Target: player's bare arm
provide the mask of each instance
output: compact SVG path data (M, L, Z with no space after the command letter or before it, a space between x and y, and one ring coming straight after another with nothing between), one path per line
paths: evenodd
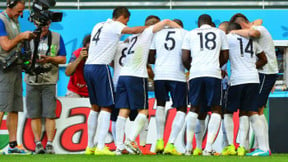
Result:
M182 49L182 61L184 66L188 71L190 69L191 65L192 57L191 59L191 54L190 50Z
M155 33L159 31L165 27L166 26L168 26L174 28L182 28L180 25L173 21L168 19L164 19L166 20L163 20L155 24L153 28L153 33Z
M151 66L148 64L147 65L147 70L149 78L150 79L152 79L153 80L155 75L154 74L154 73Z
M256 30L252 28L248 29L234 30L231 31L231 33L232 33L240 35L247 38L259 38L261 35L260 31Z
M121 33L124 34L136 34L141 33L148 27L144 26L138 26L136 27L125 27L122 31Z
M254 20L252 23L253 25L260 26L263 24L263 20L261 19L256 19L258 20Z
M155 58L156 54L156 50L152 49L154 50L150 50L149 52L148 63L151 64L155 64L156 56Z
M221 67L225 64L226 64L229 58L229 50L221 50L220 52L219 59L220 63L220 67Z
M256 68L258 69L262 68L266 63L267 65L267 58L264 52L261 52L261 53L257 55L258 60L257 60L256 64Z

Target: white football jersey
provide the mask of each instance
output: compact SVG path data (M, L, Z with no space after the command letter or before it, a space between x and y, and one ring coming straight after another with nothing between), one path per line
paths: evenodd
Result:
M221 30L217 28L212 27L206 24L200 27L193 30L188 33L185 37L183 42L182 49L186 50L190 50L192 59L191 63L190 74L189 79L200 77L211 77L221 79L221 72L219 60L220 50L228 50L229 48L227 40L225 33Z
M152 42L151 49L156 50L156 60L154 68L154 71L155 75L154 80L170 80L177 81L186 82L185 71L185 69L182 62L182 44L185 34L187 34L187 31L183 29L177 28L165 28L167 29L163 29L155 34Z
M231 73L230 80L231 86L250 83L259 83L259 78L258 71L256 68L257 54L259 54L263 51L262 49L255 40L249 39L246 38L235 34L228 34L227 37L229 44L229 58L231 65Z
M115 90L116 90L117 85L120 73L121 70L125 63L126 58L127 54L128 48L129 43L125 43L122 41L121 40L118 44L116 52L114 59L114 69L113 82Z
M271 34L269 32L265 27L261 26L253 26L254 29L258 30L261 34L260 38L258 39L257 40L258 43L262 48L266 55L268 63L263 67L264 68L259 70L258 69L259 73L268 74L277 74L279 70L278 69L277 57L276 56L274 44Z
M109 18L106 22L102 22L95 25L92 31L91 36L89 51L89 54L87 59L86 64L110 64L114 57L116 51L117 45L120 39L122 30L125 26L125 25L118 21L114 21L110 19Z
M148 78L147 69L147 64L149 51L153 37L153 26L151 26L147 28L140 34L136 34L131 36L130 38L129 45L127 53L127 55L124 67L121 69L120 76L133 76L137 77Z

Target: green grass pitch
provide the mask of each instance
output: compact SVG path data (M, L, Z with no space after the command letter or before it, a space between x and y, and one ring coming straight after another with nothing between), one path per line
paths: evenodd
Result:
M0 155L0 162L56 162L60 161L67 162L87 162L91 161L96 162L129 162L133 161L140 162L184 162L188 161L195 162L248 162L288 162L288 154L274 154L269 157L250 157L244 156L246 157L228 156L219 156L213 157L201 156L197 157L193 156L181 156L159 155L130 155L114 156L110 156L78 155L80 154L74 155L68 155Z

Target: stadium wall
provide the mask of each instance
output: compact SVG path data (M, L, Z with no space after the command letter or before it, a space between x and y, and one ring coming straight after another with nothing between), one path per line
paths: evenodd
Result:
M88 138L87 129L87 121L90 110L90 104L88 98L69 98L61 97L57 99L56 118L56 126L55 137L53 143L56 154L76 154L83 153L87 145ZM26 118L26 108L24 108L24 112L19 114L17 138L18 143L21 143L28 150L33 152L35 148L34 137L31 127L31 120ZM154 151L156 146L156 124L155 120L156 108L156 103L153 94L150 94L149 103L149 122L148 129L144 130L147 134L146 145L145 149L150 149L150 151ZM172 102L166 102L165 112L166 120L165 126L164 139L165 143L168 142L169 137L173 120L176 114L176 109L171 109ZM7 116L5 114L0 131L0 149L7 151L9 142L8 137L8 131L6 125L6 120ZM184 153L185 151L185 128L184 125L175 141L175 145L178 151ZM223 138L222 125L212 147L218 152L221 152L223 148ZM109 131L105 140L106 145L112 150L116 149L113 139L110 126ZM237 135L239 127L237 126L239 122L238 114L234 114L234 119L235 126L234 130L235 138L235 145L237 146L239 142ZM44 148L47 142L47 137L43 129L41 138ZM125 132L131 131L132 127L132 122L128 121L126 124L126 128ZM203 141L203 149L205 148L206 140L206 134ZM250 131L250 139L253 139L252 131ZM135 140L139 142L139 138L143 138L141 136ZM194 139L193 146L195 147L196 144ZM208 117L205 122L208 123ZM140 145L140 149L143 149ZM97 138L96 134L95 138Z

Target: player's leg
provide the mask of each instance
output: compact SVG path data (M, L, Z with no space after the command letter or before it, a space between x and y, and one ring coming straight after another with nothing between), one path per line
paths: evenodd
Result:
M244 156L246 153L247 152L245 148L246 144L246 142L250 126L249 123L249 119L248 117L249 113L247 112L257 110L257 103L255 103L255 101L257 98L257 91L255 91L255 89L258 89L259 85L258 83L253 84L244 84L237 86L242 88L241 92L240 103L239 110L240 108L239 119L239 130L240 144L237 150L238 157L239 156Z
M263 127L264 129L264 123L262 122L260 117L258 113L258 107L257 103L253 102L250 107L249 112L249 119L253 130L255 134L255 137L257 141L259 148L254 151L245 155L249 156L269 156L269 148L267 147L265 133ZM257 93L254 94L255 89L257 88L255 84L255 87L250 89L251 90L246 93L252 96L249 97L255 99L252 101L254 101L260 96L257 96ZM257 86L259 87L258 83ZM260 86L261 88L261 85ZM255 96L257 97L254 97Z
M168 90L166 86L165 86L167 81L161 80L156 80L155 82L154 80L155 97L157 102L156 115L155 117L156 121L156 130L157 135L156 148L155 152L158 153L162 153L164 150L164 140L163 140L165 125L165 104L168 99L169 101Z
M189 101L191 105L190 110L187 115L186 118L186 151L184 152L189 153L192 151L192 143L197 124L199 110L200 109L199 105L202 104L203 100L203 86L202 88L203 80L200 78L194 78L196 79L191 79L189 82Z
M224 148L222 151L222 155L236 155L237 151L236 153L234 142L234 128L233 113L237 111L240 105L241 93L242 86L230 86L228 90L227 107L224 111L224 124L226 132L228 142L228 146L224 147Z
M119 113L116 122L116 143L115 143L117 148L116 151L116 155L121 155L125 149L124 141L125 127L127 119L130 113L129 105L128 94L126 86L125 87L127 80L128 82L127 77L124 77L120 76L117 87L116 92L115 109L119 110Z
M203 155L211 155L213 150L212 149L212 145L217 134L221 123L221 117L222 109L220 105L221 105L221 80L216 78L210 78L206 77L205 80L205 92L208 106L211 106L211 112L212 112L209 123L208 124L208 130L206 146L203 152Z
M116 144L117 148L116 151L116 155L121 155L125 149L124 141L125 127L127 119L130 113L130 109L126 108L121 108L119 112L119 114L117 118L116 125Z
M207 117L209 122L209 115L207 115L207 112L204 112L200 111L200 113L198 117L197 124L195 131L196 148L194 148L193 153L194 156L201 155L202 155L202 146L203 140L205 133L206 128L207 128L205 124L205 122L207 119Z
M149 120L147 120L143 129L140 133L139 136L139 144L142 148L141 150L143 155L154 155L157 153L153 152L155 151L151 152L151 148L149 148L146 144L148 134L149 126ZM149 115L146 117L149 118Z
M114 141L116 147L116 123L119 112L119 109L114 108L112 111L111 116L111 120L110 118L111 122L111 132L113 137L113 141ZM116 106L116 101L115 104ZM115 98L117 98L116 96Z
M222 130L222 148L224 148L229 145L228 142L227 133L225 128L224 117L224 113L227 108L227 107L228 91L227 93L228 89L228 80L222 79L222 104L221 102L222 108L222 118L221 122L222 126L221 132Z
M270 150L269 139L269 129L268 122L264 114L264 109L266 106L268 99L270 93L273 88L275 83L277 79L277 74L272 74L268 75L264 74L259 74L260 86L258 98L257 100L258 104L258 113L262 122L264 125L264 134L266 143L266 147Z
M86 82L87 82L90 101L91 105L97 105L102 108L101 109L98 117L98 121L97 130L99 130L99 132L97 132L97 147L95 153L95 155L113 155L116 153L111 152L108 147L105 147L105 139L109 129L110 124L110 120L112 109L114 105L114 89L112 81L111 73L109 69L108 65L86 65L84 68L84 73ZM92 97L90 94L91 91Z
M97 102L96 95L96 91L94 83L94 73L95 67L91 66L85 66L84 69L84 74L85 80L87 84L88 88L89 98L91 105L90 113L89 114L87 123L88 135L88 143L85 152L85 154L89 155L94 154L96 147L97 140L96 142L94 141L96 133L98 121L98 116L100 111L100 107L96 104Z
M136 142L135 143L136 138L143 129L148 119L147 120L148 110L148 97L147 80L146 78L132 77L131 76L131 81L129 85L133 85L134 86L129 86L128 93L129 97L130 109L133 110L138 110L138 114L133 124L131 134L128 138L128 140L125 144L126 146L132 150L137 154L141 154L141 152Z
M187 83L185 82L171 81L166 82L168 83L169 89L171 93L172 103L173 101L172 107L176 107L177 111L176 115L173 121L171 131L168 142L167 146L165 148L164 153L168 153L174 155L182 155L176 149L174 145L176 139L179 133L183 127L185 122L185 118L187 110Z

